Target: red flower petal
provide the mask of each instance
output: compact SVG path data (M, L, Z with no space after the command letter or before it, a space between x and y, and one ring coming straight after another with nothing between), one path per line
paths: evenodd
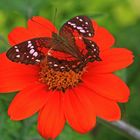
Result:
M43 28L44 26L44 29L50 30L52 32L57 32L57 30L55 26L48 20L42 17L38 16L34 16L32 19L32 21L37 23L41 25Z
M55 138L62 130L64 126L65 122L64 113L63 114L62 103L62 95L63 97L62 93L55 91L57 92L53 91L55 92L50 93L49 98L45 106L41 111L39 115L38 122L38 129L40 133L43 137L47 139L50 138Z
M8 38L10 45L13 46L20 43L33 38L35 37L35 35L25 28L23 27L17 27L15 28L9 33Z
M121 117L121 112L119 107L117 103L115 102L102 97L103 96L97 96L99 95L95 94L92 96L94 103L94 104L96 111L97 116L105 120L110 121L115 121L120 119Z
M29 40L33 38L42 37L51 37L52 33L53 32L57 32L57 31L54 25L48 20L44 18L37 16L38 17L33 17L32 19L28 21L28 27L27 29L22 27L18 27L14 29L10 32L8 36L9 42L13 47L16 44L23 42L27 40Z
M23 89L25 87L31 83L34 82L38 81L38 76L39 68L37 66L33 66L21 64L16 63L12 62L9 60L7 58L5 54L6 53L4 53L0 55L0 92L11 92Z
M121 79L116 76L112 74L104 74L100 75L98 74L94 74L96 75L91 75L84 78L83 80L86 85L87 86L98 94L102 96L107 97L107 98L115 100L119 102L127 102L129 97L130 92L128 87L127 86Z
M93 90L87 89L89 88L85 86L80 89L88 92L86 92L87 95L91 100L94 104L94 107L96 111L97 116L101 118L106 120L111 121L119 120L121 116L121 114L120 109L116 102L112 100L110 100L99 95L92 91Z
M45 18L43 23L42 19L44 18L39 17L35 17L32 19L28 20L28 28L29 32L34 33L35 36L38 37L52 37L52 32L56 32L56 29L54 30L55 27L46 19L45 21Z
M114 45L115 41L114 37L113 36L109 31L102 27L98 27L95 33L95 35L92 40L96 42L96 43L99 47L101 51L102 51L109 48Z
M108 50L100 53L100 59L101 57L102 61L100 61L92 63L89 64L89 73L107 73L116 71L126 67L130 65L133 61L133 56L132 52L126 49L122 48L114 48L109 50Z
M40 84L36 83L38 84L33 84L29 86L24 89L19 93L17 94L10 105L9 109L8 110L8 114L12 120L21 120L31 116L35 113L41 108L44 106L47 101L48 97L47 99L48 95L47 90L45 85L41 84Z
M70 124L72 128L81 133L84 133L88 131L94 127L96 122L96 118L95 109L93 105L93 104L89 98L86 94L87 90L81 90L80 87L77 87L72 90L66 92L64 96L64 107L66 119L67 119L69 124Z

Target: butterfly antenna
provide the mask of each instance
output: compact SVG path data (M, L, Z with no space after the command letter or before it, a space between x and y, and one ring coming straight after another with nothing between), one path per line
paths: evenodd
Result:
M57 8L55 8L53 21L53 22L55 26L55 22L57 14Z

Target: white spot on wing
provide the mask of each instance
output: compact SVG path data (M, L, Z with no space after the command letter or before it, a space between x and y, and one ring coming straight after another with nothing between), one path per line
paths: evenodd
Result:
M35 50L33 49L31 49L29 53L32 54L33 54Z
M32 49L35 47L33 46L29 47Z
M34 52L33 56L37 57L38 56L38 52Z
M80 29L84 29L82 27L78 26L77 29L82 30Z
M40 60L38 59L35 60L36 62L40 62Z
M57 67L59 65L55 64L54 63L54 67Z
M63 69L66 67L62 66L59 68Z
M16 52L19 52L19 49L16 49Z
M16 55L17 58L20 58L20 55Z
M81 33L85 33L85 30L80 30Z
M75 23L71 23L72 26L76 24Z
M52 64L51 60L49 63L50 64Z
M33 45L30 43L29 42L28 47L31 47Z
M93 34L90 33L87 35L91 36Z

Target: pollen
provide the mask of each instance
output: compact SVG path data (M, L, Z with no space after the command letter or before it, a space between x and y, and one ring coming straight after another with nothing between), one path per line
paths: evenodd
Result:
M64 92L68 89L71 88L75 87L76 86L81 82L82 82L82 76L85 71L85 67L82 71L77 72L77 73L72 70L68 71L69 72L65 71L55 71L54 69L50 68L49 69L48 63L44 61L40 65L40 74L39 72L40 77L39 81L42 83L46 84L50 90L58 90Z

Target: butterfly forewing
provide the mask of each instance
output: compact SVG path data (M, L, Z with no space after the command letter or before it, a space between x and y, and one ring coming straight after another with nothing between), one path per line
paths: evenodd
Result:
M69 20L61 27L60 32L60 34L62 34L61 32L63 32L65 26L67 26L71 28L73 30L79 31L77 32L84 37L93 37L94 35L94 31L93 27L92 22L87 16L77 16Z
M93 37L94 33L93 24L92 26L92 21L86 16L77 16L67 21L61 28L59 33L62 38L66 41L68 45L67 46L61 45L60 46L64 51L69 53L73 56L79 59L79 60L82 59L83 56L80 49L79 48L78 44L77 44L75 39L80 37L82 40L83 42L83 38L88 37ZM77 34L75 36L75 32L76 30Z
M40 62L45 56L45 54L41 52L42 47L49 47L47 48L51 47L47 44L50 40L50 38L37 38L33 39L23 42L12 47L8 50L6 54L9 59L14 62L18 62L26 64L36 64Z

